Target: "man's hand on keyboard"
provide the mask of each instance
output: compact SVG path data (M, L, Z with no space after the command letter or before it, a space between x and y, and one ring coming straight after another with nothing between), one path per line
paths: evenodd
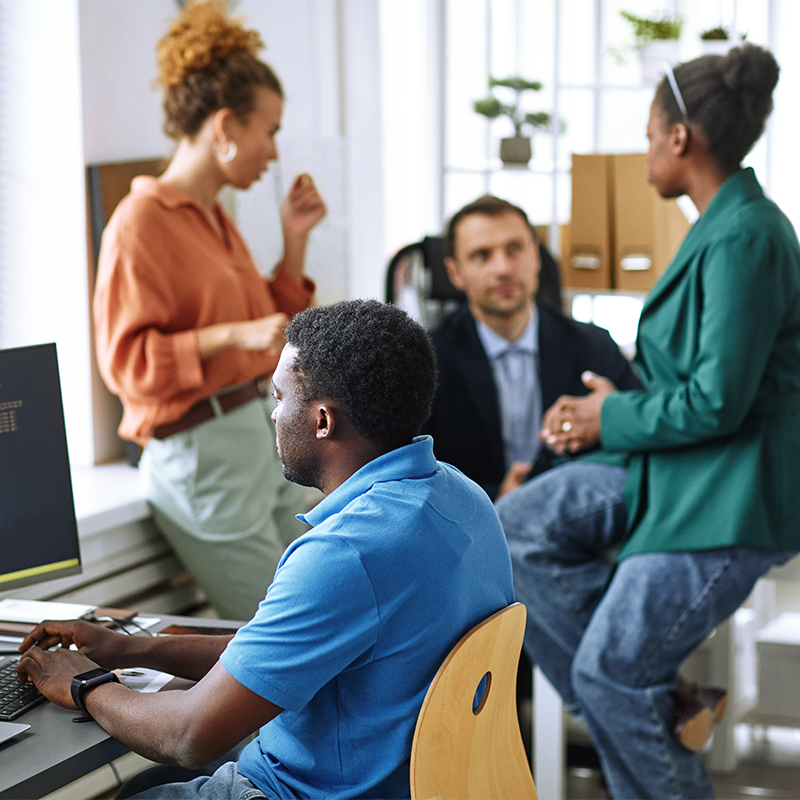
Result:
M119 634L99 625L83 620L72 620L68 621L46 621L36 626L20 645L19 649L23 653L36 644L42 651L58 645L65 649L73 645L83 654L98 665L107 669L130 666L121 662L122 654L130 643L131 637Z
M81 653L67 648L61 648L51 651L42 649L35 645L27 650L18 663L17 672L21 680L31 680L47 698L58 705L68 709L75 709L71 694L71 682L73 677L99 666Z
M60 706L71 709L75 708L71 695L71 681L74 676L100 666L109 669L127 665L120 662L132 637L121 635L99 625L82 620L66 621L46 621L37 626L23 641L19 648L23 655L18 663L17 672L21 680L31 680L46 697ZM72 644L79 650L70 650Z

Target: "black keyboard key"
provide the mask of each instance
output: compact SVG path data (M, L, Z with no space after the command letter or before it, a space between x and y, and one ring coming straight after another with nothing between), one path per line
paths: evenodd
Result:
M19 681L16 672L16 664L18 659L11 659L0 664L0 720L6 721L13 720L45 700L44 697L32 683Z

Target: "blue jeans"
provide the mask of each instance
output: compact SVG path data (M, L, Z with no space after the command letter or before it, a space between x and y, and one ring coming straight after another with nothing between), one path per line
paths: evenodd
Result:
M156 786L131 796L133 800L250 800L267 797L246 778L238 774L236 762L226 762L209 776L201 776L187 782L169 783Z
M712 798L715 793L700 756L683 748L672 736L673 702L671 695L680 665L749 595L757 579L775 565L785 563L793 554L740 548L634 555L615 566L612 557L624 533L626 517L622 494L627 470L577 461L546 472L499 500L496 507L507 537L513 565L516 596L529 610L524 644L526 652L558 690L570 712L586 720L613 798Z

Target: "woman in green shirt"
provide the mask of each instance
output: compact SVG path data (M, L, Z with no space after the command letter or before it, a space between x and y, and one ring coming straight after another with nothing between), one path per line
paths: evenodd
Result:
M517 594L530 610L525 649L560 691L569 708L586 718L613 797L713 797L713 788L700 758L672 736L677 671L684 659L746 599L758 577L800 549L800 248L791 224L773 202L765 198L752 170L740 164L763 132L779 70L770 52L749 44L721 56L705 56L668 70L657 89L648 124L648 179L663 197L689 196L701 214L647 300L639 324L635 364L645 391L620 391L600 376L585 377L592 392L584 398L562 397L545 415L542 437L556 452L573 451L597 442L609 456L626 457L627 469L586 462L565 466L517 490L497 505L513 559ZM619 548L615 566L602 557L612 548Z

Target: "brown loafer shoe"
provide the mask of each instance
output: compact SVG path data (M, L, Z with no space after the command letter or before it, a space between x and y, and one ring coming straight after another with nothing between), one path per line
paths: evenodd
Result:
M673 732L678 742L687 749L693 752L697 752L703 749L711 735L714 727L722 721L726 709L728 694L726 690L715 687L700 687L692 685L690 693L677 692L673 693L675 700L675 716L673 726Z

